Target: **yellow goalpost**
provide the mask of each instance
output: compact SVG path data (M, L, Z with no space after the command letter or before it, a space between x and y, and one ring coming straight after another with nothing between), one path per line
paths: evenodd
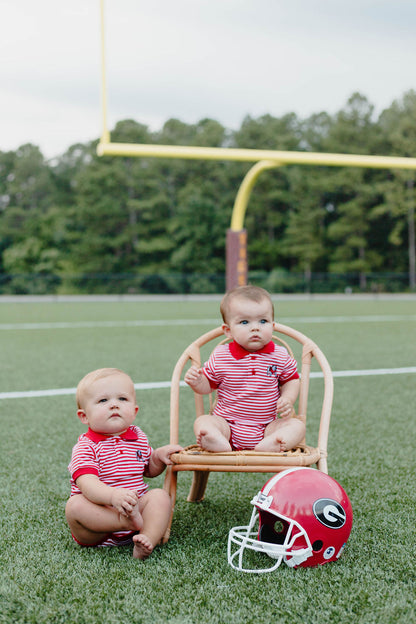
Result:
M208 147L113 143L107 125L107 96L105 51L105 19L104 0L100 0L101 18L101 69L102 133L97 149L98 156L117 156L192 159L249 162L255 163L243 179L234 203L230 227L227 232L226 245L226 289L246 284L248 268L247 255L247 236L244 226L244 219L251 192L260 174L265 170L286 165L305 165L345 167L361 167L381 169L399 169L416 170L416 158L385 156L304 152L295 152L272 150L220 148Z

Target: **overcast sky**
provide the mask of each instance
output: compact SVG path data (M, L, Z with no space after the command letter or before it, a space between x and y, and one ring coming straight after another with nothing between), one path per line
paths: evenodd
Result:
M215 119L230 129L237 129L246 115L257 117L267 113L277 117L293 111L303 118L321 111L333 113L342 108L351 94L357 90L371 100L377 114L410 89L416 89L416 0L105 0L105 16L108 117L109 130L119 120L132 118L158 131L167 119L174 117L191 124L207 117ZM38 145L47 158L61 154L72 144L98 138L102 128L101 95L101 36L99 0L0 0L0 151L13 150L28 142Z

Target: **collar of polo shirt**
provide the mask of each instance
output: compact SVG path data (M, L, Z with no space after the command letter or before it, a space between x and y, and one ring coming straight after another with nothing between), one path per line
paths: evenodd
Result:
M271 341L259 350L251 352L246 350L240 345L234 341L229 344L229 349L232 356L236 359L241 359L248 355L259 354L266 353L267 354L274 353L275 345L273 341Z
M107 440L112 437L118 437L125 440L137 440L138 438L137 434L131 426L125 432L120 435L113 436L109 436L93 431L89 428L85 435L94 442L98 442L102 441Z

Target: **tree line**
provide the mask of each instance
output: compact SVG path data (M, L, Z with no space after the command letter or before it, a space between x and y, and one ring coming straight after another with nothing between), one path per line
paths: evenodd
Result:
M251 164L233 162L96 156L97 141L72 145L62 156L47 162L38 147L28 143L14 151L0 152L0 293L148 292L221 292L224 288L225 240L237 191ZM356 289L368 290L370 276L381 274L386 278L377 288L392 290L415 289L415 175L414 171L290 165L263 172L252 193L245 220L251 281L261 280L273 292L296 290L301 279L303 289L310 289L313 276L325 276L330 290L345 288L345 276L354 276ZM416 157L416 91L409 91L376 117L373 106L363 94L354 93L343 108L333 115L322 111L302 120L293 112L278 118L267 114L258 118L246 117L238 130L232 131L210 118L191 125L172 118L157 132L134 120L119 121L111 133L112 142L120 142L384 155Z

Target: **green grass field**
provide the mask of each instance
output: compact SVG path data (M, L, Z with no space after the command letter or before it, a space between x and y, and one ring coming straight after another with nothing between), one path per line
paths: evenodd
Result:
M0 549L0 623L79 623L226 624L249 623L356 624L416 622L415 608L416 504L415 471L415 372L394 374L394 369L416 366L416 298L362 299L351 297L343 299L275 299L278 319L309 335L324 351L334 372L393 368L390 373L336 377L334 406L329 439L329 473L345 487L354 508L354 525L345 553L337 563L315 568L292 570L283 564L273 574L255 575L239 573L228 567L226 553L228 531L234 525L247 523L251 512L250 500L270 475L248 474L211 474L204 503L185 503L191 474L179 474L178 498L169 544L158 548L145 563L132 559L131 548L83 549L74 544L64 520L64 507L69 491L68 464L73 444L84 429L76 416L74 395L5 398L5 394L75 387L83 374L97 367L116 366L128 372L136 383L168 381L176 358L191 340L220 322L217 301L99 301L0 303L1 368L0 385L1 434L0 451L1 532ZM169 442L169 389L138 389L139 423L155 447ZM183 444L193 443L189 394L184 388ZM310 432L313 437L318 417L314 410L318 400L320 379L311 380ZM162 476L150 481L151 487L163 484Z

